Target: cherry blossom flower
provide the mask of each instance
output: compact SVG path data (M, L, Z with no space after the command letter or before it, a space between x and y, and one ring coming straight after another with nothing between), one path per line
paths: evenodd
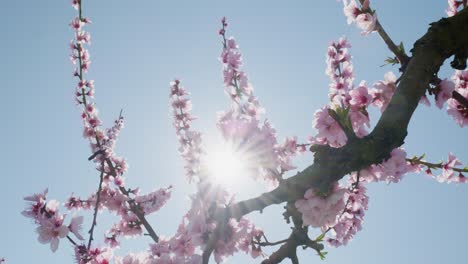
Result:
M365 83L365 81L362 81L358 87L354 89L349 92L351 99L349 102L352 108L356 109L365 108L371 103L372 97L368 92L368 89Z
M145 214L150 214L154 212L159 210L167 201L170 197L171 193L170 190L170 186L169 188L161 189L157 190L145 195L138 195L135 199L135 200L139 205L142 209Z
M68 227L69 231L73 233L79 240L84 240L84 239L80 233L82 227L83 221L83 216L76 216L72 218L70 223Z
M50 243L50 248L54 253L58 248L60 239L66 237L69 231L68 227L63 225L64 217L60 215L56 215L50 218L46 218L42 220L36 230L39 234L38 241L43 244Z
M458 14L458 9L463 3L463 1L457 0L448 0L448 6L446 10L446 12L449 17L455 15L457 12Z
M372 104L380 109L382 113L385 110L389 103L396 89L396 82L397 78L393 72L387 72L384 76L384 80L378 82L374 84L374 88L369 91L373 98Z
M346 136L338 123L330 116L328 112L328 108L325 107L316 111L314 114L313 128L317 129L317 135L311 139L311 143L323 145L326 144L332 147L338 148L345 145L347 141Z
M454 119L457 124L461 127L468 125L468 108L464 105L463 105L457 100L453 98L449 98L447 102L448 103L447 112ZM460 95L466 99L468 99L468 69L463 71L456 71L452 78L454 80L455 86L454 90L460 94Z
M376 30L376 28L377 18L375 12L374 14L366 13L362 13L356 17L356 23L359 28L363 30L361 34L366 35Z
M401 148L395 148L390 154L390 158L381 163L376 165L372 165L365 169L361 170L360 174L360 178L362 182L373 182L384 181L388 183L397 183L401 180L404 175L410 172L417 172L421 171L421 167L416 164L414 165L406 160L407 155L405 150ZM352 177L356 178L356 174Z
M37 220L39 215L41 211L45 206L46 201L46 197L48 190L49 189L45 189L42 193L34 194L31 196L24 197L24 200L30 202L29 208L23 211L22 210L22 215L26 217L35 219Z
M443 106L446 101L452 97L452 93L455 88L455 84L452 81L445 79L441 81L437 87L438 89L435 95L436 105L441 110Z
M347 201L345 209L342 214L338 217L337 222L331 229L332 233L332 237L327 239L328 244L334 247L345 245L353 238L356 233L362 229L362 224L365 212L368 208L368 197L366 194L366 188L360 183L357 188L353 188L353 190L346 193L345 201ZM347 184L354 184L354 182L350 182Z
M316 194L316 190L314 188L307 190L304 195L304 199L296 200L295 205L302 214L303 226L308 226L309 225L315 227L328 227L334 225L337 217L341 211L345 208L344 195L347 191L345 189L339 188L336 184L327 196L321 196Z
M361 8L358 8L355 0L343 0L344 7L343 11L347 19L348 24L355 22L358 27L363 30L361 34L366 35L376 30L377 17L375 12L371 11L369 7L369 1L365 0Z

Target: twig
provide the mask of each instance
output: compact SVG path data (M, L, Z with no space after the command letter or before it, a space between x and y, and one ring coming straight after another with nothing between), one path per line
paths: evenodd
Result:
M429 169L434 168L442 169L445 166L441 163L432 163L420 160L421 159L416 158L408 159L408 158L405 160L413 164L420 164L428 167ZM459 168L449 167L451 170L462 173L464 172L468 172L468 167L463 168Z
M381 37L386 44L387 46L390 50L396 57L400 63L401 67L400 71L404 72L408 63L410 59L403 50L400 50L398 46L394 43L390 36L387 33L377 18L376 21L375 29ZM360 0L361 5L363 5L364 4L364 0Z
M119 187L120 191L129 198L128 202L130 206L130 210L135 214L147 230L153 241L157 243L159 240L159 238L152 227L148 222L138 206L130 197L130 193L123 187ZM82 47L80 43L77 43L78 58L79 66L78 78L82 81L84 80L83 75L83 64L81 56L82 51ZM89 160L93 159L99 154L103 152L101 143L99 139L96 134L95 138L97 146L99 150L97 152L93 153ZM117 175L115 168L112 162L108 157L105 160L111 170L111 174L116 177ZM78 2L79 21L83 21L84 19L82 15L82 1L80 0ZM82 95L82 102L85 108L87 104L86 93L84 86L81 91ZM95 214L92 227L93 230L95 224L96 212ZM121 119L123 110L122 108L118 117ZM101 182L99 186L103 185L102 184L103 175L101 173ZM92 230L91 230L90 241L92 240ZM89 113L87 113L87 114L89 118ZM98 210L95 208L95 212ZM100 191L98 191L99 196ZM90 242L87 244L90 245ZM102 168L104 170L103 165ZM92 129L95 130L95 128Z
M100 178L98 189L96 196L96 201L94 211L93 219L91 227L89 231L88 232L90 236L88 241L87 248L89 250L91 246L92 240L93 242L93 237L94 229L97 223L96 218L97 220L97 212L98 214L100 200L102 188L103 178L104 172L103 163L101 163L102 171L101 169Z
M71 243L75 246L77 246L77 244L68 234L66 237L69 241Z

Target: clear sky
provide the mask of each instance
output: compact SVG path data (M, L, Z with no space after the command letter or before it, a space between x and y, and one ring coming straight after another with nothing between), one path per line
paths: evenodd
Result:
M185 181L182 161L179 157L168 104L168 83L175 77L180 77L193 96L194 112L199 118L195 126L209 138L215 137L215 112L227 108L228 100L223 93L221 67L218 60L221 44L217 33L220 18L225 15L229 21L228 35L236 36L244 56L245 68L270 121L276 126L280 137L296 135L303 140L313 134L312 119L314 111L327 103L328 80L325 74L325 52L330 41L346 35L353 46L351 50L357 81L364 79L371 83L383 78L384 72L398 68L379 67L390 53L376 33L362 38L355 26L348 26L342 12L342 4L333 0L308 1L240 0L231 2L210 0L202 1L134 1L84 0L84 13L94 21L88 28L92 35L90 78L96 80L96 102L107 127L123 108L127 126L121 134L116 151L128 160L130 167L127 180L128 186L140 186L144 191L174 185L173 197L164 208L149 218L159 234L172 235L189 203L187 196L192 189ZM71 192L85 197L97 187L98 175L87 158L89 154L88 144L81 136L81 123L78 110L73 101L74 80L71 75L68 44L73 36L68 24L75 14L68 1L2 1L0 21L0 47L3 59L0 69L2 88L0 109L5 118L0 133L2 176L0 231L0 257L4 256L8 263L71 263L72 248L63 240L57 253L52 254L48 246L38 243L34 225L20 214L25 205L23 196L49 188L49 197L64 201ZM370 206L365 219L364 228L348 246L337 249L329 248L326 263L430 263L466 263L466 238L468 234L468 214L465 203L468 199L468 186L440 184L423 175L408 175L400 184L374 184L369 186ZM468 165L468 130L459 128L445 112L421 106L413 117L405 147L410 155L427 154L428 160L446 160L448 152L452 152ZM372 4L385 28L396 42L403 41L408 50L427 29L429 23L445 16L446 0L385 1L373 0ZM251 215L273 240L286 238L290 228L283 224L281 206L265 209L264 215ZM143 237L136 241L123 242L122 254L130 249L144 250L149 238ZM321 262L313 250L300 251L302 263ZM111 216L103 215L97 231L101 233L109 227ZM296 162L301 170L313 161L310 152ZM258 263L259 260L249 262L240 254L226 263ZM439 76L448 78L453 72L445 67ZM91 214L87 212L85 230L89 227Z

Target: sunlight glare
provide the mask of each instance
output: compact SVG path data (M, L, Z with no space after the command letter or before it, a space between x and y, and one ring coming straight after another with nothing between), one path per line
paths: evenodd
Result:
M247 173L246 164L246 160L242 157L241 153L234 148L229 144L224 144L212 150L210 150L206 161L210 177L214 183L224 186L228 189L239 188L243 178L244 180Z

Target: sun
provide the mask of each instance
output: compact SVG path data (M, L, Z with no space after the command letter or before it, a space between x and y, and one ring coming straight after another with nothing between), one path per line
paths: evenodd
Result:
M245 180L248 174L248 161L241 151L233 146L233 144L225 143L221 144L209 149L206 158L205 163L210 180L214 183L222 186L231 191L240 188L242 185L242 181Z

